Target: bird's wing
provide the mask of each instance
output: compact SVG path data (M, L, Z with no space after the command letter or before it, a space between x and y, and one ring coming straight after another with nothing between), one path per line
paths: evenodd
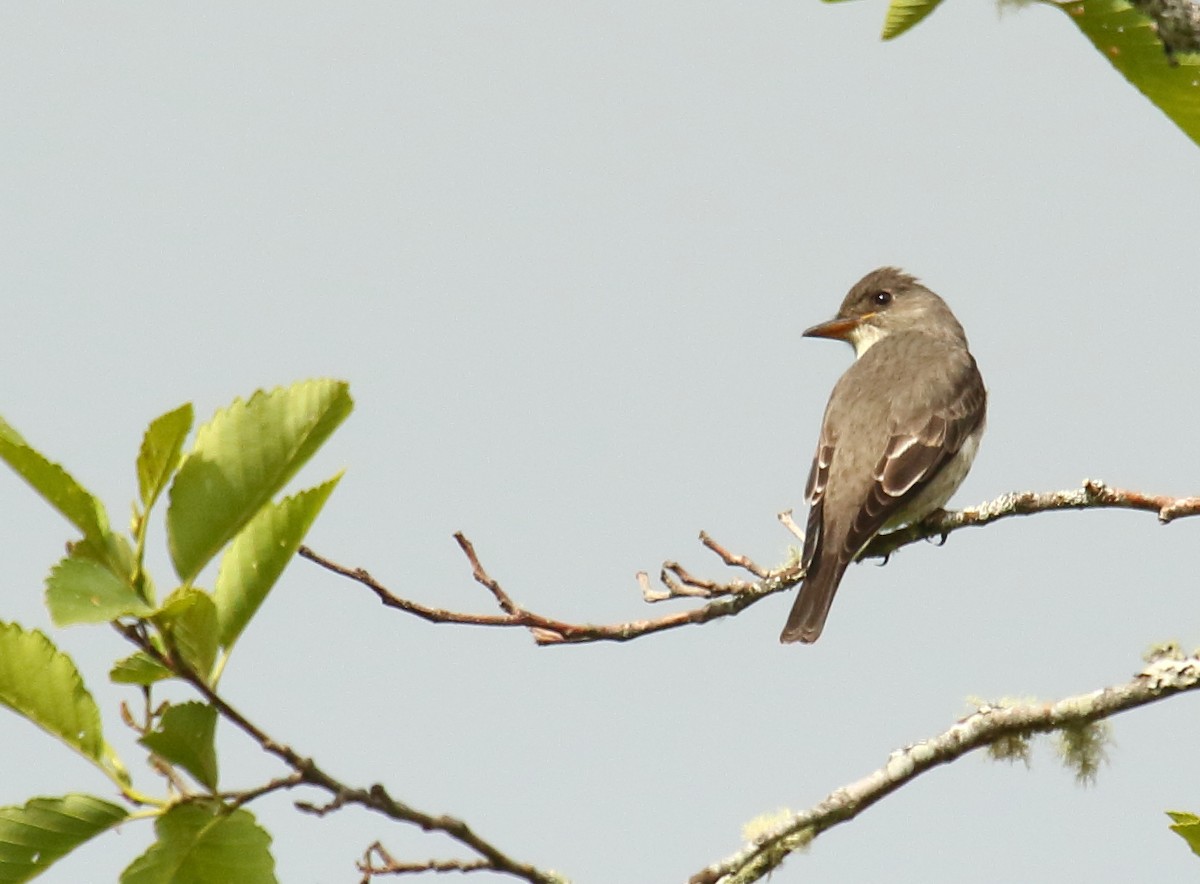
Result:
M874 469L874 480L846 536L842 552L851 561L863 546L911 501L962 448L966 441L983 420L986 392L974 364L948 391L945 398L917 421L894 427L884 452Z
M808 570L818 556L822 540L824 495L834 451L834 441L828 434L828 429L823 427L806 485L805 498L810 507L807 522L802 559L803 566Z

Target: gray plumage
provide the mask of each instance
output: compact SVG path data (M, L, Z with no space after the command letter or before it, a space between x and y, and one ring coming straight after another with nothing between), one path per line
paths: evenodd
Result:
M809 329L804 335L846 340L854 346L858 358L835 385L827 406L805 496L810 506L802 562L807 572L781 637L782 642L814 642L820 635L842 575L864 546L881 530L919 521L942 507L966 475L985 427L986 391L962 328L944 302L912 277L894 268L882 268L867 275L849 291L835 319Z

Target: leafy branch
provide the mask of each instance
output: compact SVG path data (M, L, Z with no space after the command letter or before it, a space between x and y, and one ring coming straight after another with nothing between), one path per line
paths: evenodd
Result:
M341 476L283 498L276 497L351 411L352 404L346 383L318 379L236 400L197 430L191 450L183 452L194 421L191 405L182 406L150 423L137 458L138 493L128 538L112 530L103 504L61 467L49 460L0 419L0 457L82 533L47 576L46 602L56 626L108 623L137 650L112 666L110 680L137 688L143 705L138 716L123 701L120 718L148 753L149 766L165 780L166 795L136 790L125 765L104 739L101 713L74 662L43 633L0 622L0 703L37 725L95 765L114 783L127 807L82 794L33 799L20 807L0 808L0 850L4 882L30 881L78 846L121 823L137 819L153 819L157 839L122 872L121 884L151 884L173 880L276 884L270 837L246 807L265 795L306 785L327 793L327 803L294 802L301 811L322 815L352 804L451 838L477 858L408 864L394 860L380 844L369 847L358 867L365 877L417 870L489 870L538 884L557 884L561 877L513 859L458 818L420 811L391 796L381 784L360 789L339 781L312 760L267 734L220 695L217 686L236 644L295 553ZM215 737L220 718L231 723L292 771L255 786L237 790L221 789ZM179 585L161 601L143 562L151 510L165 495L168 549ZM155 703L155 685L167 679L181 679L199 692L202 701ZM197 583L219 556L212 590Z
M270 736L216 692L208 680L191 668L187 661L171 653L160 650L137 626L117 624L118 631L144 654L191 685L215 711L246 734L266 752L278 758L293 770L294 774L274 780L262 787L233 795L235 807L269 792L304 785L313 786L328 792L332 800L322 805L305 802L295 802L298 809L321 817L349 805L358 805L397 821L415 824L423 830L441 832L478 854L481 859L471 863L473 870L488 870L507 874L534 884L561 884L565 879L555 874L515 860L473 831L467 823L452 816L428 814L394 798L379 783L366 788L349 786L329 774L312 759ZM456 867L457 859L420 864L433 869L438 866ZM385 870L359 865L364 872L378 874ZM386 857L382 846L377 851Z

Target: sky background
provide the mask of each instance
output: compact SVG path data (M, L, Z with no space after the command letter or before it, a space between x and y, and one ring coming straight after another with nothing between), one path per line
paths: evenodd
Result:
M0 10L0 191L1 415L104 500L120 525L137 490L132 462L147 422L187 400L203 420L235 396L317 375L348 379L358 407L294 487L348 470L309 538L312 547L428 604L491 613L450 535L460 528L517 602L563 620L610 622L666 613L643 605L633 574L674 558L706 577L734 577L695 541L699 529L770 567L785 560L790 539L774 515L798 510L826 395L853 357L847 346L800 338L801 329L832 316L847 288L872 267L895 263L922 277L959 315L990 390L989 431L956 505L1010 491L1075 488L1086 476L1153 493L1196 494L1196 234L1183 208L1200 197L1200 153L1054 10L953 1L895 43L879 43L884 2L397 2L384 3L10 4ZM778 645L791 596L767 599L734 619L626 643L539 649L521 632L431 625L383 608L363 589L297 560L242 640L221 684L226 697L272 735L356 786L377 782L423 811L455 813L513 856L589 884L677 882L740 847L742 823L779 807L804 808L882 765L892 750L946 730L976 696L1057 698L1129 679L1153 641L1198 645L1196 553L1200 519L1162 526L1148 513L1093 511L1011 520L850 569L818 645ZM1164 809L1200 810L1196 699L1184 697L1116 719L1110 766L1085 790L1040 741L1030 771L971 757L927 775L788 861L773 882L1114 882L1195 877L1200 863L1168 828ZM290 808L312 792L255 801L285 884L357 882L353 862L374 839L412 860L453 853L444 840L351 808L319 821ZM49 629L41 582L73 531L13 475L0 471L5 586L0 618ZM112 797L110 784L66 749L9 713L0 715L0 805L81 790ZM129 649L102 627L51 632L76 659L142 789L160 790L116 714L135 694L106 683L107 665ZM112 881L151 839L144 822L97 839L42 878L49 882ZM241 735L221 727L223 786L248 787L282 771ZM150 561L162 589L171 587L160 520Z

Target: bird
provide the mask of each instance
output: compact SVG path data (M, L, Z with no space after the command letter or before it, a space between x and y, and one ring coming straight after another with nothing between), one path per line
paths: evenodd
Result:
M845 341L853 346L856 359L836 383L826 407L805 494L809 509L801 561L805 576L779 640L783 643L813 643L821 636L835 593L848 566L878 533L921 521L941 509L964 479L974 459L985 428L987 392L962 326L943 300L914 277L895 267L882 267L867 274L850 289L834 318L804 330L803 336Z

